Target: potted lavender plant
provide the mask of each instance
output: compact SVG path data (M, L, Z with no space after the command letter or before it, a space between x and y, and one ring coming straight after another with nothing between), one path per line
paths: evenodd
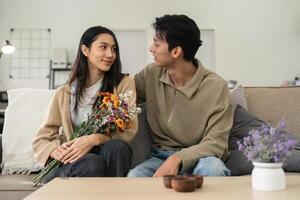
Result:
M248 159L252 161L254 168L252 172L252 185L253 189L265 191L275 191L284 190L286 186L285 174L282 168L283 163L295 148L297 141L287 136L286 132L282 131L285 127L285 123L282 121L280 121L277 127L267 124L262 125L259 129L251 130L248 135L238 142L239 150L243 152Z

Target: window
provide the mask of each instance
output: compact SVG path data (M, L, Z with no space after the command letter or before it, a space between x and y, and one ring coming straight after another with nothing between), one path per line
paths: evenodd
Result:
M31 79L38 78L47 78L49 74L50 51L51 43L51 29L11 29L11 37L10 41L16 48L15 53L10 56L10 78L27 78Z

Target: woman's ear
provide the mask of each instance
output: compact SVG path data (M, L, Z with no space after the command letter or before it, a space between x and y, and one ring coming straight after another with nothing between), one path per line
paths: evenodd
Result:
M180 57L183 52L181 47L179 46L176 47L171 50L171 55L172 53L173 58L177 58Z
M90 48L86 47L86 45L81 45L81 51L87 58L89 54L89 49Z

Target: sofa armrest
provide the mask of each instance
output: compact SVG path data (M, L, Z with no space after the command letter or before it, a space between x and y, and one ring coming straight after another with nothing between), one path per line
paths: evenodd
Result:
M2 134L0 134L0 165L2 162ZM0 166L0 173L1 171L1 164Z

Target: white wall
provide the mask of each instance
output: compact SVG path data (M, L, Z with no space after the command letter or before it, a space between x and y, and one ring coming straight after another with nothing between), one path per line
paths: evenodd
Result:
M52 28L52 48L68 48L69 62L74 60L79 40L84 30L93 25L102 25L114 29L143 28L148 31L149 43L152 37L150 24L154 21L156 16L161 16L167 13L174 14L186 14L195 20L201 29L215 29L215 59L215 71L226 79L235 79L244 85L251 86L261 85L270 86L279 86L283 80L291 80L296 74L300 74L300 0L294 0L175 0L108 0L86 0L82 1L76 0L0 0L0 42L8 38L10 27L19 28ZM8 57L4 55L0 60L0 90L21 87L29 87L48 88L48 80L17 80L8 78ZM147 61L152 60L149 55Z

